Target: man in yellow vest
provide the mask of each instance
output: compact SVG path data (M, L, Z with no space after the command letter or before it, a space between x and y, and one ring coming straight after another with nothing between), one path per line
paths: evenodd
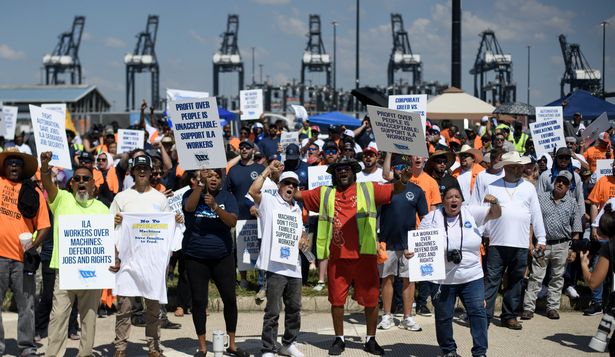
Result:
M295 198L304 202L304 206L308 211L319 212L318 229L316 243L318 260L329 259L328 268L328 299L332 306L331 311L336 338L329 350L329 355L340 355L345 349L343 326L344 307L350 286L354 282L354 298L360 305L364 306L367 324L367 334L364 351L377 355L384 355L384 350L376 343L375 336L378 317L379 273L377 265L376 207L389 203L393 194L403 192L411 177L411 170L403 170L401 179L394 184L379 184L371 182L356 183L356 174L361 171L361 167L355 159L343 157L329 166L327 170L332 176L333 185L320 187L306 191L298 191Z

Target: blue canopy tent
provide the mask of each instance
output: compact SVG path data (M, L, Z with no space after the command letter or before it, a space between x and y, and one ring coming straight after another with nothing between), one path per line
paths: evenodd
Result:
M575 112L580 112L585 120L592 120L596 118L605 111L610 119L615 119L615 105L592 95L588 92L583 90L576 90L569 95L545 105L548 106L561 106L564 101L568 102L563 111L564 118L571 121Z
M331 125L344 126L348 128L355 128L361 126L361 121L352 116L347 115L340 112L329 112L312 116L308 118L311 126L312 124L320 125L324 125L326 126Z

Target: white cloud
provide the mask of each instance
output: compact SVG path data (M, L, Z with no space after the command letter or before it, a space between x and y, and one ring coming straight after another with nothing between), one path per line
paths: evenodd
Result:
M255 3L262 5L285 5L290 3L290 0L254 0Z
M16 50L5 44L0 44L0 58L5 60L14 61L19 60L25 58L25 53L21 51L17 50Z
M105 46L111 48L122 48L126 47L126 43L122 40L118 38L114 37L107 37L106 39L105 37L104 44Z
M198 42L204 45L208 45L213 43L211 37L209 38L200 34L196 31L194 30L190 30L189 33L190 37L191 37Z
M276 24L278 28L286 34L293 36L300 37L305 37L308 31L307 21L299 19L298 17L294 17L278 14L276 17Z

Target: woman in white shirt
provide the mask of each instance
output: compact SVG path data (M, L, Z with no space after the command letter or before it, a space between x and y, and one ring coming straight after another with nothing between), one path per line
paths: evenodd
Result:
M431 212L421 220L420 229L428 229L441 228L446 232L446 278L440 282L434 301L437 340L445 357L457 357L452 325L456 296L460 297L468 315L473 343L472 356L486 356L488 343L487 334L488 319L484 306L484 290L483 271L481 265L480 247L482 240L479 227L489 220L497 218L501 215L501 210L496 197L492 195L486 195L484 201L490 203L490 207L470 205L462 207L463 197L458 187L449 187L444 191L442 208Z

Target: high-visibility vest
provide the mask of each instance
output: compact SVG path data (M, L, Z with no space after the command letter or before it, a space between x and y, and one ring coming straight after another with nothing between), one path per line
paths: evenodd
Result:
M519 152L520 155L523 155L525 151L525 145L529 137L526 133L522 133L520 137L519 136L519 141L514 140L515 148L517 152Z
M358 226L360 254L366 254L375 255L377 252L376 220L377 214L373 183L371 182L357 183L356 196L357 194L356 214L356 218ZM333 231L333 222L335 211L335 195L336 189L333 187L327 186L321 188L320 197L319 220L318 225L316 247L317 259L328 259L330 252L330 247Z

